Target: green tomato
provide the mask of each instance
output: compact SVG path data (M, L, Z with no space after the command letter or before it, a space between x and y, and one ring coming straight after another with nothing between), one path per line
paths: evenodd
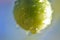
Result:
M49 4L48 0L18 0L15 2L14 11L14 17L15 19L17 24L21 26L21 28L22 28L27 31L29 31L33 34L37 33L43 29L49 24L51 20L51 16L52 12L51 10L50 3Z

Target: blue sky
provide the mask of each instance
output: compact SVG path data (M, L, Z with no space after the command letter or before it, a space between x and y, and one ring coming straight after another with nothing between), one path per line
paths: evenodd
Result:
M14 19L13 13L14 1L15 0L0 0L0 40L27 40L31 39L36 40L60 40L59 36L60 38L60 30L59 32L60 28L60 21L59 17L60 17L59 15L55 15L58 14L60 14L60 13L54 13L53 16L52 24L48 27L50 28L48 28L41 33L35 35L29 36L26 35L25 31L18 26L18 28ZM56 18L57 16L58 18Z

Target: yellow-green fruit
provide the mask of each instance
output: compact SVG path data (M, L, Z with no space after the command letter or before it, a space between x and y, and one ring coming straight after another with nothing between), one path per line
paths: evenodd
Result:
M49 4L48 0L18 0L15 2L14 11L14 16L17 24L21 26L19 27L22 27L24 30L29 31L33 34L37 33L41 30L45 28L49 23L50 25L51 19L51 13L52 15L50 3Z

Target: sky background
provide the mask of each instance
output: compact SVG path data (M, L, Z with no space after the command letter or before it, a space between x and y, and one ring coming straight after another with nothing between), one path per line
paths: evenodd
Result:
M59 0L56 1L56 0L54 0L55 2L53 2L53 0L50 1L52 2L52 6L54 11L52 16L53 16L53 19L51 25L43 31L40 33L35 35L30 35L30 36L28 36L26 35L25 31L18 26L17 26L15 20L14 20L14 16L13 15L14 2L15 0L0 0L0 40L60 40L60 13L59 10L60 10L60 8L59 7L60 7L60 5L56 5L59 4ZM57 12L56 10L58 10ZM55 4L55 3L57 3ZM59 6L59 7L58 6ZM55 8L55 9L54 9ZM58 8L58 9L57 9Z

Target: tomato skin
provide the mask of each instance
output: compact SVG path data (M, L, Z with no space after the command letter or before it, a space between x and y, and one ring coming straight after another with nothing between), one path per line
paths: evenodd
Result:
M44 1L36 0L18 0L15 2L14 11L14 16L17 24L21 26L20 27L27 31L29 31L33 34L38 33L38 31L42 30L45 25L49 25L47 24L46 24L42 21L45 21L48 17L49 19L50 20L51 20L51 16L47 17L49 16L45 16L49 13L50 15L51 13L52 12L48 13L50 12L47 13L46 9L49 8L51 12L50 3L49 4L48 0L42 0ZM48 9L48 11L49 11L49 10Z

